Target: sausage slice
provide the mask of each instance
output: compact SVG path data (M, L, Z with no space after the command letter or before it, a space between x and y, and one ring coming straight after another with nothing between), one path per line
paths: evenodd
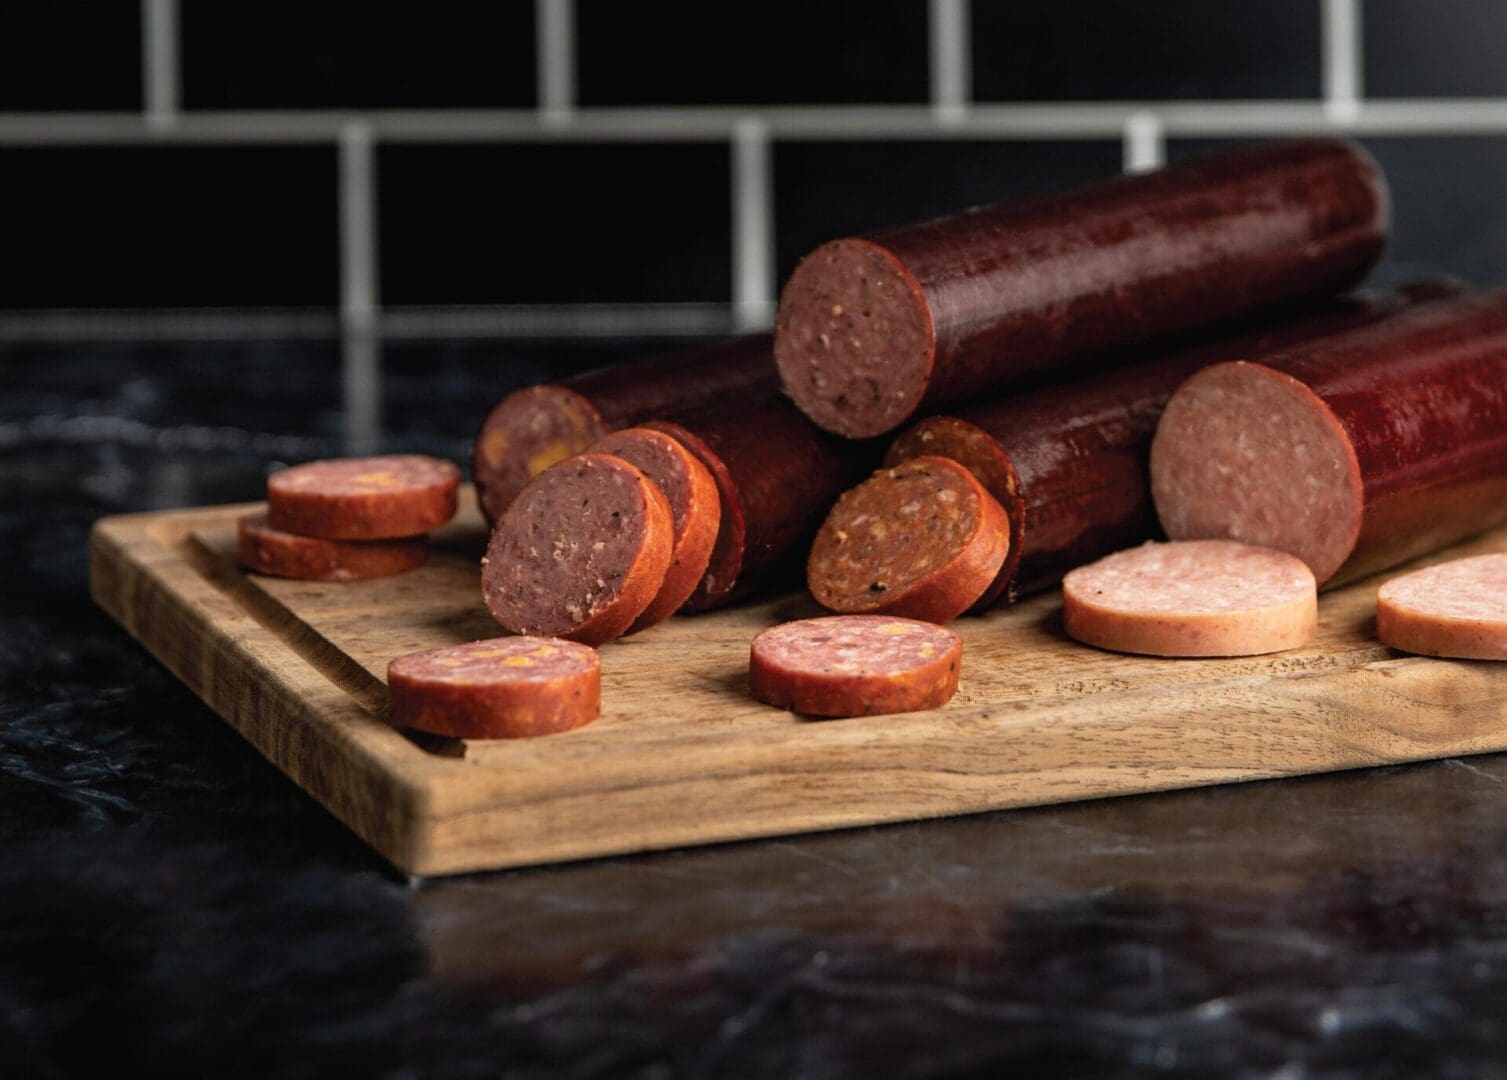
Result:
M455 515L460 474L454 463L420 455L393 455L311 462L278 471L268 479L268 522L273 528L302 535L339 540L388 539L421 535L447 523Z
M593 453L610 454L633 464L659 488L666 498L673 516L674 536L670 564L658 593L629 628L630 634L654 625L676 612L692 594L707 569L719 531L720 499L715 481L705 465L676 439L662 432L644 428L629 428L609 435L592 448Z
M1507 660L1507 554L1497 553L1445 562L1392 579L1379 588L1377 610L1377 638L1392 648L1423 655L1469 659Z
M1246 656L1297 648L1311 638L1317 627L1316 585L1313 574L1299 558L1272 549L1221 540L1148 543L1116 553L1068 573L1063 580L1063 609L1066 633L1081 642L1114 651L1172 657Z
M599 715L601 695L600 661L596 651L586 646L558 639L526 636L485 640L459 646L414 653L393 659L388 666L389 718L392 724L455 738L507 738L551 734L583 726Z
M822 617L786 623L761 632L751 643L749 681L754 698L777 707L813 716L848 717L927 710L943 706L957 690L963 649L963 639L951 630L926 622L886 616L859 615Z
M242 567L266 575L294 579L338 582L362 580L393 576L423 566L427 559L428 545L424 537L374 541L338 541L298 535L271 528L264 513L243 516L238 523L237 560Z
M819 531L808 561L808 586L821 605L841 613L879 613L943 623L959 615L980 599L995 581L1009 550L1009 523L1002 507L964 466L944 457L924 456L875 473L870 479L841 496Z
M671 560L674 533L673 516L664 495L638 468L620 458L603 454L583 454L551 467L529 482L501 517L493 531L484 563L482 590L489 611L499 623L514 633L559 636L593 646L623 635L659 592Z

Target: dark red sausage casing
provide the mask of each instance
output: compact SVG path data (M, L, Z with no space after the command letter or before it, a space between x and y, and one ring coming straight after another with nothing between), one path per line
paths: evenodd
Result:
M531 478L562 459L584 452L609 432L653 418L675 415L717 400L762 399L778 387L770 334L741 337L667 355L586 372L556 383L523 388L504 397L486 417L473 446L473 473L483 514L494 523Z
M1279 548L1305 559L1321 586L1350 581L1460 540L1507 520L1507 290L1420 306L1383 322L1267 355L1259 363L1238 361L1205 368L1181 385L1169 401L1152 444L1152 491L1161 523L1173 539L1227 538Z
M1256 311L1339 292L1360 280L1383 250L1390 202L1382 175L1365 151L1342 139L1282 142L1194 159L1158 171L1108 180L1038 200L985 207L924 223L827 243L802 260L781 294L774 351L785 390L821 427L852 437L875 436L894 429L919 412L1000 392L1046 375L1059 376L1106 350L1146 342Z
M1300 315L1245 329L1234 336L1202 341L1119 370L1089 376L923 420L902 434L888 451L887 466L925 455L941 455L964 464L1005 508L1010 522L1011 548L1001 572L977 606L984 607L1056 585L1067 571L1159 534L1150 491L1148 461L1152 437L1166 401L1181 382L1200 368L1231 359L1258 359L1275 350L1389 319L1419 304L1459 296L1462 286L1450 281L1418 282L1391 292L1366 294L1328 301Z
M721 523L707 572L681 611L709 610L797 569L816 530L837 496L876 466L883 444L840 439L821 431L784 398L773 393L756 402L729 400L668 420L650 421L643 426L670 434L700 458L716 480L721 502Z

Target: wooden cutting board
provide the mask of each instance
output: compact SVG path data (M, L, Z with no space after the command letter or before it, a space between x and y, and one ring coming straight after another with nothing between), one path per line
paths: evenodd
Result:
M1316 772L1507 749L1507 665L1403 657L1373 639L1375 579L1324 596L1318 638L1307 648L1260 659L1170 661L1114 655L1077 645L1064 637L1056 594L953 624L967 640L960 692L948 707L928 713L811 721L754 702L744 687L749 640L769 624L818 612L801 596L671 621L602 649L604 714L586 729L532 740L460 742L402 733L384 722L386 664L398 654L499 635L480 601L478 562L486 535L468 492L458 522L438 535L430 565L400 578L349 584L292 582L244 574L234 565L234 519L255 507L235 506L108 518L97 523L92 536L92 589L95 600L261 752L403 872L438 875L671 847ZM1507 529L1434 557L1507 550Z

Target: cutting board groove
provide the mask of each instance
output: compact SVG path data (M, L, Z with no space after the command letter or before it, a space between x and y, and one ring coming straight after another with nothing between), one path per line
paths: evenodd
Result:
M1401 657L1373 640L1375 579L1324 596L1318 638L1308 647L1272 657L1176 662L1120 656L1078 646L1065 638L1055 594L954 624L966 638L962 687L949 707L928 713L834 721L811 721L760 705L745 693L748 641L764 626L817 612L799 596L669 622L603 649L604 713L586 729L541 739L463 742L398 731L385 722L385 664L401 653L497 635L479 599L477 563L485 534L469 493L460 520L438 536L430 566L400 578L344 585L283 581L244 574L234 564L234 521L249 505L113 517L97 523L92 538L92 589L97 602L269 759L401 870L414 875L437 875L678 846L1342 769L1507 749L1507 665ZM1507 549L1507 529L1435 557Z

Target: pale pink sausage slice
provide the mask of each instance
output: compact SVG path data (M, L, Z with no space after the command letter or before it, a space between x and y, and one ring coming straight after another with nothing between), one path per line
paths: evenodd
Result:
M1114 651L1172 657L1247 656L1281 651L1303 645L1317 631L1316 579L1302 560L1282 552L1226 540L1199 540L1148 544L1118 552L1067 574L1062 585L1065 631L1081 642Z
M1377 637L1391 648L1424 655L1468 659L1507 660L1507 554L1497 553L1449 561L1386 581L1378 592Z

